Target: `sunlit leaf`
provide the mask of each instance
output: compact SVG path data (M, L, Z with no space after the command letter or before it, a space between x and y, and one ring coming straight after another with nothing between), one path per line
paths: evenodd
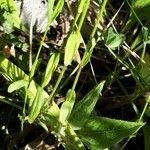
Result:
M81 138L83 142L87 145L89 149L94 150L98 149L107 148L120 141L124 138L128 137L132 135L138 131L144 124L142 123L130 122L119 120L112 119L100 117L96 117L94 118L90 118L85 124L83 128L83 129L77 131L78 134Z
M84 66L89 62L93 52L94 47L96 46L96 42L95 38L92 38L92 39L89 44L87 48L87 51L85 52L85 56L83 60L84 60L83 63Z
M30 107L31 110L28 116L28 119L29 123L33 123L38 116L43 105L46 100L44 94L43 89L39 86L37 90L36 96L34 100L33 101L31 108Z
M75 100L75 96L76 96L74 91L70 90L67 92L67 93L65 102L63 103L60 109L60 114L59 119L61 123L62 123L66 122L70 115L73 107L74 105Z
M23 87L26 87L28 85L28 81L23 79L24 80L19 80L14 82L10 84L8 88L8 92L10 93L16 90L18 90Z
M80 101L76 104L71 115L69 119L69 121L75 130L77 130L81 128L82 128L82 127L88 119L92 112L97 102L97 100L98 100L104 85L105 81L103 81L95 87Z
M64 5L64 0L60 0L56 3L58 4L55 6L52 18L52 21L58 16L62 9Z
M80 0L79 3L78 9L78 13L80 13L84 10L84 6L86 2L86 0Z
M4 76L8 81L12 83L16 81L25 79L29 79L29 76L23 71L18 67L11 62L7 59L4 56L0 55L0 74ZM40 93L42 98L40 98L38 94L38 100L40 99L39 105L38 106L37 100L34 105L34 107L36 103L38 108L37 112L39 113L39 107L40 107L42 102L49 97L48 93L41 88L34 80L32 80L29 87L27 91L27 95L29 95L30 100L28 101L28 105L33 107L33 99L34 101L36 96L37 98L37 92L38 86L40 89ZM59 109L57 105L53 102L52 103L51 107L49 107L48 112L50 114L52 114L48 117L53 116L54 118L57 117L58 117L59 111ZM23 91L22 88L19 90L23 99L25 95L24 90ZM35 114L35 116L39 116L36 114Z
M43 80L42 87L45 87L49 82L50 81L53 74L57 66L59 61L60 55L59 53L54 53L50 58L47 65L45 73Z
M65 53L64 62L65 66L66 66L70 65L77 50L79 46L80 42L81 39L80 34L79 34L76 32L72 32L69 37L67 41L67 43L65 49Z
M109 47L109 48L114 50L115 49L121 45L123 41L123 36L114 32L113 29L114 28L109 28L107 32L106 30L103 35L104 36L104 40L107 47Z

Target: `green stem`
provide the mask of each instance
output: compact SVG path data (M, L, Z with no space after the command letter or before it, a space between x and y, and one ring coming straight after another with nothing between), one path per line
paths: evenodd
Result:
M96 22L91 35L90 34L90 38L88 44L90 44L92 39L94 36L97 30L98 25L101 20L102 20L102 16L106 6L108 0L104 0L104 2L103 2L101 10L98 15L97 18ZM83 57L81 62L81 66L79 68L76 76L72 87L72 90L75 90L75 88L79 79L80 74L82 69L82 61L84 61L84 56ZM85 10L83 16L84 16L82 19L81 17L81 23L84 23L82 21L84 21L84 20L85 14L86 16L86 11ZM88 0L88 2L85 9L88 8L90 0L89 2ZM81 27L82 26L79 26L79 30ZM85 51L84 55L87 53ZM71 96L70 97L71 99Z
M81 74L82 67L79 67L79 68L76 75L75 79L73 83L73 85L71 91L72 89L72 92L69 97L68 100L69 101L71 101L73 94L72 95L73 91L75 91L76 86L78 82L80 74Z
M14 107L20 110L22 110L22 107L18 105L13 102L8 100L5 98L1 99L3 98L0 98L0 102L2 102L9 105Z
M142 119L144 115L150 101L150 95L149 95L146 103L140 116L137 122L138 123L142 122ZM131 135L126 142L122 147L121 150L123 150L127 144L131 139L133 136Z
M78 12L73 22L72 28L71 31L73 30L76 25L77 22L80 16L80 12L79 14Z
M49 29L49 27L53 20L51 19L53 19L52 16L53 10L54 0L53 1L52 3L51 1L51 5L50 7L48 3L48 7L49 11L48 16L48 23L45 31L41 41L40 44L38 51L36 55L36 57L34 61L33 66L36 66L34 67L32 67L30 72L29 79L30 79L34 76L35 72L35 71L37 64L40 53L42 49L42 47L44 43L44 41L46 37L47 33Z
M68 67L64 66L61 72L61 74L60 74L58 79L55 85L53 90L48 99L49 103L51 101L60 83L67 68Z
M79 67L79 68L76 75L72 88L72 90L75 90L75 88L78 82L79 78L82 68L83 67Z
M87 0L83 13L80 19L79 24L77 29L77 33L80 33L80 31L84 22L84 20L86 17L87 11L89 7L90 1L91 0Z
M80 31L82 27L84 20L86 16L87 11L90 3L90 0L88 0L85 5L84 10L81 16L78 27L77 28L77 33L80 34ZM73 85L71 90L74 91L78 82L79 78L82 68L81 66L80 66L77 72L75 79L73 83ZM72 97L72 94L71 94L68 101L70 101Z
M102 4L102 6L97 16L97 19L96 19L94 27L91 34L88 42L86 51L84 53L83 57L81 61L81 66L84 66L84 62L86 58L86 56L89 51L93 51L93 49L91 49L91 42L94 37L97 30L99 24L102 20L103 18L103 14L105 10L106 5L108 1L109 0L104 0Z
M147 108L150 101L150 94L147 99L147 101L144 107L139 119L138 122L141 122Z
M133 8L128 1L129 0L126 0L126 1L132 12L133 13L140 24L142 26L144 26L140 19L139 18L136 14Z
M27 90L29 87L33 77L35 73L36 68L38 64L38 60L40 53L42 49L42 47L44 43L44 41L46 37L47 33L49 29L49 27L52 21L52 17L51 16L49 16L53 14L48 14L49 20L48 24L45 31L41 41L40 44L39 49L38 47L38 52L37 53L33 64L29 74L29 82L27 87L26 90L27 91ZM26 92L25 97L23 109L23 115L25 118L25 110L28 96ZM50 9L52 10L53 8L53 4Z
M91 40L93 38L97 30L99 24L102 20L103 18L103 14L105 10L106 5L108 1L109 0L104 0L102 4L101 10L100 11L98 15L97 14L97 18L95 22L95 26L94 27L91 35L90 36Z
M57 81L53 90L48 99L48 101L51 101L60 83L62 78L63 78L63 76L67 67L68 66L64 66L62 71ZM79 23L79 28L78 26L77 31L79 34L84 21L88 8L89 4L90 4L90 0L88 0L87 4L86 2L85 8L82 15L80 20ZM81 14L81 13L78 12L75 18L71 28L73 30L76 25L77 22ZM79 76L81 71L81 69L79 69L79 70L76 77L74 82L73 85L72 90L74 90L78 81Z

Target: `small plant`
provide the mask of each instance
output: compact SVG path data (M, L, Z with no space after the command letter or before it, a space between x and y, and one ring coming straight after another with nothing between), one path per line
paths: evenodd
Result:
M146 13L149 9L149 0L144 3L139 0L123 3L119 9L114 14L113 10L114 4L106 0L101 1L95 0L66 1L60 0L56 1L52 0L48 0L48 4L47 25L43 34L38 34L34 31L34 27L38 25L34 22L35 26L27 27L20 18L18 9L14 0L0 0L0 23L2 30L0 34L0 50L0 72L2 80L5 84L1 86L3 92L0 92L0 98L1 106L5 107L4 103L8 104L12 108L16 110L20 122L18 135L23 139L28 134L25 127L35 125L42 127L47 135L54 135L55 141L53 145L55 149L61 145L64 149L79 150L89 149L93 150L109 148L110 149L115 145L119 148L124 148L131 138L138 136L138 133L143 129L143 133L145 140L145 149L149 150L148 138L149 140L149 126L146 122L149 117L149 55L146 51L149 43L149 24ZM105 97L107 100L110 94L115 104L115 106L107 104L106 111L111 109L120 108L120 112L124 106L129 105L135 117L126 117L131 121L126 121L121 118L109 117L112 115L103 115L103 109L102 107L105 103ZM130 12L130 14L121 27L115 21L121 10L123 5L127 6L126 11ZM73 19L68 19L69 25L65 22L65 30L70 30L65 33L59 30L62 22L61 16L63 13L65 17L70 15ZM7 149L19 148L19 140L16 136L14 141L9 143ZM87 81L92 83L92 87L87 89L82 87ZM139 106L137 101L142 96L145 105ZM137 21L140 24L133 33L132 29ZM16 49L16 55L12 57L10 52ZM98 77L96 72L100 70L103 77ZM139 15L139 9L144 9L144 12ZM52 27L52 24L57 21L56 27ZM129 87L125 86L124 81L128 83ZM94 57L99 61L95 63ZM116 104L119 98L120 103ZM52 36L56 36L54 41ZM131 80L134 84L130 85ZM118 91L113 90L117 87ZM128 74L130 78L128 82ZM87 74L90 70L90 75ZM34 131L28 130L32 133ZM51 33L56 32L54 35ZM82 96L79 95L80 91ZM127 89L132 87L133 89ZM26 142L23 147L27 144Z

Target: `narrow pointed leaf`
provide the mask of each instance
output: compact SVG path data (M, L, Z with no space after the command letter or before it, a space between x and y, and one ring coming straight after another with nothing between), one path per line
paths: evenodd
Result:
M89 42L89 44L87 48L87 52L86 50L85 55L83 63L84 66L89 62L93 52L94 47L95 47L97 42L96 42L95 38L91 38L93 39Z
M45 101L44 97L44 93L42 88L40 87L39 86L36 94L36 96L31 107L31 110L29 114L28 119L29 123L33 123L38 116L42 107L44 103L44 99Z
M107 47L108 47L113 50L114 50L122 44L123 40L123 36L118 34L114 32L112 28L109 28L107 32L106 30L104 34L103 33L105 43Z
M88 119L92 112L97 102L97 100L98 100L104 85L105 81L103 81L99 84L92 90L80 101L76 104L71 115L69 119L69 121L73 127L73 128L77 130L78 129L82 128L82 127Z
M96 118L91 118L87 121L82 129L77 131L77 132L79 136L82 140L88 147L88 148L92 150L101 149L107 148L120 141L124 138L128 137L132 135L138 131L144 124L142 123L131 122L119 120L112 119L101 117L94 117Z
M75 92L71 90L69 90L66 96L66 100L65 101L62 105L60 109L60 114L59 119L61 123L65 123L69 117L71 113L72 109L74 105L75 99Z
M9 85L8 90L9 93L14 92L12 91L18 90L23 87L26 87L28 85L28 81L23 79L24 80L20 80L16 81Z
M79 3L78 9L78 13L82 13L83 12L86 1L87 0L80 0Z
M64 0L59 0L57 3L56 8L55 6L54 10L52 18L52 21L58 16L62 9L64 5Z
M79 46L81 37L79 36L81 35L76 32L72 32L69 37L67 41L67 43L65 49L64 66L65 65L66 66L70 65L77 50Z
M54 53L50 58L47 65L44 77L42 85L42 87L44 87L49 83L54 72L57 66L59 61L60 55L59 53Z

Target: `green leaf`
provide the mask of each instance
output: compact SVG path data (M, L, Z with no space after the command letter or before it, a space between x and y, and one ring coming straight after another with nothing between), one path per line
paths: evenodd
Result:
M150 117L150 108L149 106L146 110L145 115L148 115L146 116ZM150 93L147 93L146 97L150 96L148 94Z
M65 141L64 146L66 150L86 150L86 147L85 149L84 145L81 140L78 136L74 131L74 129L73 131L71 127L68 123L65 125L61 125L59 132L62 136L63 137L65 137L64 140Z
M72 32L68 38L67 43L65 49L64 66L65 65L66 66L70 65L73 59L74 55L78 48L80 43L81 38L80 34L76 32Z
M58 64L60 57L60 53L54 53L50 58L47 65L44 77L42 85L42 87L44 87L49 83L54 72Z
M150 150L150 126L146 125L143 127L144 135L144 140L145 146L145 150Z
M2 74L8 81L13 82L24 79L26 75L25 74L21 69L12 63L2 55L0 55L0 73L2 73Z
M103 88L105 81L103 81L95 87L80 101L76 104L71 115L69 119L69 121L75 130L81 129L82 127L88 119L96 104L98 99L101 94L101 92Z
M142 30L144 43L145 42L148 44L150 44L150 31L147 27L143 27Z
M14 82L10 84L8 88L8 92L10 93L16 90L18 90L23 87L27 87L28 83L28 81L23 79L24 80L19 80Z
M132 0L132 6L136 14L140 20L145 20L149 21L149 17L150 7L150 0ZM135 21L138 19L136 19L134 14L131 15L131 16L134 22Z
M43 102L45 102L45 100L49 98L49 97L48 93L41 88L38 84L37 85L33 79L28 90L32 93L31 96L32 102L29 108L30 110L30 118L28 118L31 124L35 119L37 117L38 117L40 111L42 117L40 118L40 122L36 122L40 124L43 123L48 127L52 127L55 131L58 131L57 127L58 128L60 123L58 119L59 119L59 113L60 111L58 107L54 101L51 102L51 104L49 104L47 109L44 109L45 108L45 104L43 108L43 111L41 107ZM8 81L13 82L17 80L20 80L25 78L29 79L29 76L26 74L19 68L7 59L4 56L0 55L0 74L4 75ZM76 134L70 125L67 122L67 126L65 129L65 135L67 136L60 135L60 137L62 140L67 142L65 144L71 149L79 150L79 149L83 150L85 149L84 146L81 141L77 136ZM19 94L21 93L21 95L24 99L24 94L25 94L21 88ZM59 133L57 132L56 134L58 135ZM38 101L38 100L40 100L39 104ZM32 101L35 100L35 102ZM38 89L38 93L37 91ZM31 108L32 105L32 109Z
M38 66L40 63L40 59L35 59L35 60L32 66L30 73L29 77L30 76L31 79L34 75L36 70L37 70Z
M54 4L54 0L49 0L48 3L48 26L50 26L53 20L52 19L53 10Z
M90 41L86 51L85 50L85 55L83 59L83 66L85 66L89 61L92 55L93 50L97 43L95 39L96 38L92 38L92 40Z
M2 19L1 17L0 22L1 20L4 28L5 33L9 33L13 31L13 27L20 28L21 22L19 17L19 13L16 8L16 6L14 0L1 0L0 3L0 16L2 16Z
M135 69L137 76L136 81L137 79L137 85L144 85L142 86L149 89L150 85L150 56L147 52L144 57L144 62L140 61L138 65L137 65Z
M71 113L72 109L74 105L75 99L76 96L75 91L71 90L70 89L67 93L65 102L63 103L60 109L60 113L59 120L61 123L65 123L69 117Z
M56 18L60 13L64 5L64 0L61 0L57 1L56 7L55 5L54 7L55 0L49 0L48 3L48 24L47 29L48 31L49 27Z
M124 32L126 29L126 31L130 28L137 22L141 24L143 27L143 25L149 27L150 27L149 15L150 9L150 0L132 0L132 1L130 4L127 0L127 2L131 10L131 14L129 18L127 23L126 24Z
M83 129L77 131L79 137L81 137L81 140L87 145L89 149L94 150L98 149L107 148L120 141L124 138L128 137L132 135L138 131L144 124L142 123L129 122L125 121L112 119L100 117L96 117L94 118L90 118L85 124Z
M58 16L62 9L64 5L64 0L59 0L57 3L56 7L55 5L54 11L52 15L52 21Z
M31 108L30 107L31 110L28 116L28 119L29 123L33 123L38 116L45 101L46 100L44 94L43 89L39 86L37 91L35 99L33 101Z
M29 79L29 76L23 71L18 67L11 62L7 59L4 56L0 55L0 74L2 74L8 81L12 83L16 81L25 79ZM43 100L47 99L49 97L48 93L41 88L33 79L30 84L29 89L26 91L28 92L27 95L30 95L30 98L28 102L29 107L33 106L33 99L34 101L36 96L37 98L37 90L39 86L39 91L42 93L41 98L43 95ZM51 106L49 107L48 111L49 115L50 113L49 118L51 117L54 118L58 118L59 114L59 109L57 105L55 104L57 103L52 102ZM19 90L22 97L23 99L25 95L25 93L23 89L22 89ZM42 103L42 101L39 102ZM37 105L40 106L40 105L41 104Z
M84 11L84 5L85 7L86 0L80 0L79 2L78 9L78 13L82 13L83 9Z
M107 32L106 30L103 35L104 37L104 39L106 46L113 50L114 50L122 44L123 40L123 36L114 32L112 27L110 27Z

